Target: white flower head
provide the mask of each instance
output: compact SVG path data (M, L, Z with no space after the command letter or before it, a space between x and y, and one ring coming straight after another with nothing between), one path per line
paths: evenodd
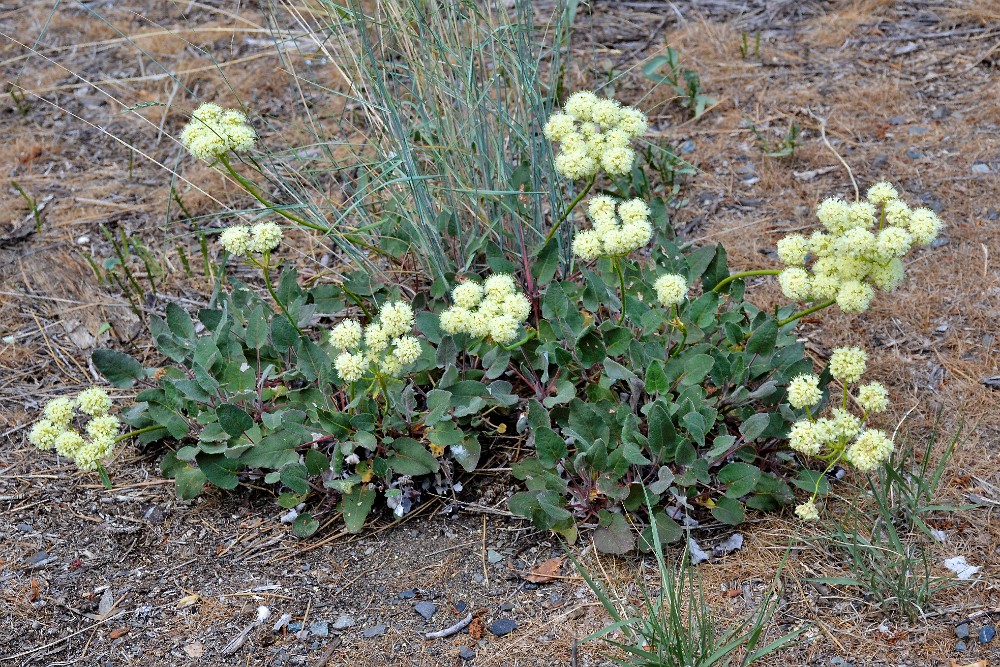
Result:
M467 309L475 308L479 304L483 297L483 287L477 283L471 281L467 281L456 286L452 292L452 298L457 306Z
M817 507L815 505L813 500L810 500L805 503L798 505L795 510L797 516L804 521L815 521L819 519L819 515Z
M883 205L891 201L898 199L898 193L891 183L885 181L881 181L872 185L867 192L866 198L871 203L875 205Z
M242 256L247 254L251 248L251 235L249 227L242 225L237 225L228 228L222 232L219 238L220 242L225 250L232 255L237 256Z
M349 383L354 382L362 378L369 368L369 362L364 354L356 353L343 352L335 359L335 368L338 374L345 382Z
M677 274L664 274L655 281L653 287L659 301L664 306L669 308L680 304L687 297L688 289L688 285L684 276Z
M329 343L340 350L347 350L356 347L360 344L362 338L363 332L361 324L355 319L347 319L335 326L329 333Z
M857 382L865 372L867 359L867 353L859 347L841 347L834 349L830 359L829 366L831 374L835 379L848 383Z
M257 223L251 228L249 245L249 249L253 252L261 253L270 252L276 249L280 243L283 235L280 227L276 224L272 222Z
M819 379L816 375L810 374L804 374L796 377L790 382L788 389L788 395L789 403L792 407L800 409L814 406L822 399L822 392L819 388Z
M867 412L882 412L887 409L889 403L887 387L878 382L873 382L860 386L857 393L857 400L859 405Z
M92 387L85 390L78 395L76 401L76 406L82 413L92 416L106 415L112 406L112 402L106 391L98 387Z

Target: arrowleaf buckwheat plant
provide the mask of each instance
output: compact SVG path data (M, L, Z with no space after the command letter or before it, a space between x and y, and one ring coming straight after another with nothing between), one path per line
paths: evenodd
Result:
M157 350L170 362L155 370L109 349L94 354L94 364L114 386L140 385L134 406L121 414L143 443L165 442L163 473L175 479L180 497L201 494L208 484L227 490L246 482L275 485L279 504L295 515L294 533L305 536L316 530L321 519L340 511L348 530L359 531L380 498L397 517L428 496L460 492L462 473L499 454L491 446L501 434L518 438L526 455L511 463L512 474L524 486L509 499L509 510L574 541L580 523L596 524L594 543L603 551L620 553L680 539L683 528L710 517L727 524L740 524L747 510L772 511L794 502L794 486L811 494L796 511L804 520L817 517L816 498L824 490L824 473L844 462L865 473L889 458L894 445L884 432L868 426L888 404L887 390L875 381L859 386L866 355L858 348L836 349L827 369L818 376L797 337L795 323L837 304L846 313L868 308L877 291L892 292L905 278L904 256L931 243L942 222L928 209L909 209L889 183L874 184L866 199L852 204L836 198L824 200L816 211L821 227L812 236L788 235L777 244L784 266L731 273L723 245L688 248L678 243L650 202L622 191L616 178L635 169L635 149L649 123L641 111L591 92L572 93L560 111L549 117L542 134L559 146L538 154L552 160L552 177L586 182L565 208L552 208L547 232L520 266L494 245L482 245L462 270L437 275L392 270L392 263L420 266L421 244L392 248L365 246L360 232L336 232L288 207L271 205L266 183L246 177L235 160L256 164L255 153L268 139L251 129L251 117L210 104L202 105L181 135L193 157L218 167L287 227L313 236L349 233L370 253L365 262L384 264L380 275L364 268L303 281L295 269L280 264L284 232L274 221L229 225L219 236L228 256L240 256L262 276L267 295L231 279L194 318L174 303L150 324ZM748 277L775 276L790 304L762 311L745 297ZM59 423L48 415L32 438L56 446ZM590 227L576 230L573 212L586 201ZM832 383L840 383L839 400L831 401Z

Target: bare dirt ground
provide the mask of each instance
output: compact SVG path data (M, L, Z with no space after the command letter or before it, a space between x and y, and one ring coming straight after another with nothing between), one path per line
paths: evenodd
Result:
M0 101L3 184L0 200L0 665L276 665L463 664L460 646L472 647L477 665L595 665L609 662L595 644L574 651L571 643L607 621L570 566L553 584L533 585L521 575L562 551L558 543L521 522L443 501L398 526L383 522L353 540L327 524L311 540L295 540L267 493L211 493L195 502L180 502L157 472L158 452L130 449L111 465L114 491L26 444L26 428L46 399L93 383L88 353L99 344L143 352L146 328L119 292L98 284L84 254L102 261L112 254L100 226L141 239L165 270L144 306L156 311L169 300L192 306L210 289L207 278L184 270L176 247L200 257L191 229L172 225L171 168L179 197L194 216L220 207L189 183L202 184L227 205L240 206L240 198L201 166L184 159L173 139L196 101L163 74L156 60L204 99L223 89L218 69L199 49L212 53L235 92L250 107L278 116L287 87L256 9L236 3L97 3L60 5L36 1L0 4L0 68L15 88ZM942 243L911 258L906 285L861 316L823 315L801 329L818 361L838 344L860 344L872 353L872 375L888 383L897 402L885 423L917 438L928 433L938 412L945 435L967 424L961 449L949 469L942 501L960 503L979 497L985 507L937 518L946 538L935 550L936 572L946 556L962 555L981 569L975 581L939 595L923 621L881 615L853 589L818 590L803 577L843 575L842 565L821 551L799 545L782 576L784 607L773 632L812 622L804 643L769 664L937 665L1000 664L1000 639L957 652L954 624L970 616L973 636L1000 608L1000 525L994 518L1000 498L1000 392L982 381L998 374L1000 318L1000 5L995 2L609 2L581 12L574 44L580 86L621 75L618 96L637 102L650 87L638 74L641 59L674 45L719 104L694 122L660 89L642 99L660 138L679 146L701 172L686 185L675 223L696 244L724 242L733 268L774 267L773 244L786 231L812 225L811 208L828 195L854 196L845 161L861 188L883 177L896 182L906 198L937 209L948 224ZM754 608L754 591L771 579L789 541L815 531L786 516L769 516L744 526L745 549L702 567L707 597L722 619L744 618ZM793 121L804 129L794 157L765 157L749 124L778 142ZM502 510L507 481L479 478L463 500ZM601 559L608 576L626 589L642 566L634 559ZM472 633L430 641L421 635L459 620L467 610L477 614ZM228 655L222 650L252 622L262 604L272 615ZM284 613L311 632L304 639L270 628ZM741 33L761 34L760 56L740 57ZM481 628L503 618L517 621L517 630L500 638ZM430 622L413 611L420 600L437 606ZM778 297L775 287L761 283L760 305ZM38 222L13 182L38 203ZM727 534L711 530L699 538L709 547ZM122 108L154 101L166 104L123 114Z

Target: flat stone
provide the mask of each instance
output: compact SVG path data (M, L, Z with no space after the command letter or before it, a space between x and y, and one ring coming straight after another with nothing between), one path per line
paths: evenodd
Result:
M459 649L458 654L461 659L467 661L473 659L476 655L475 651L468 647L463 645Z
M372 638L380 636L386 633L386 626L381 624L365 629L362 633L365 638Z
M897 126L905 124L907 121L906 117L897 115L888 117L888 124Z
M510 611L514 609L515 605L513 602L504 602L506 603L502 603L500 607L501 611Z
M685 140L681 145L679 150L683 154L689 154L694 152L696 147L694 142L691 140Z
M487 559L489 563L494 564L499 563L504 560L504 556L498 552L492 549L487 549Z
M309 625L309 631L314 635L320 637L328 637L330 628L328 621L316 621Z
M410 599L415 597L416 592L413 588L399 592L398 595L399 599Z
M993 640L996 635L996 629L992 626L985 626L979 631L977 639L980 644L984 644L988 643Z
M429 621L436 612L436 606L432 603L425 601L420 601L414 607L414 611L425 619Z
M460 614L464 614L468 607L468 603L464 601L457 601L454 606L455 610Z
M987 174L991 173L991 169L989 165L984 163L976 163L971 166L971 171L976 174Z
M301 622L296 621L289 623L287 627L289 632L295 633L296 632L301 631L303 626Z
M956 636L960 639L965 639L970 636L970 632L968 623L963 623L955 627L955 632Z
M349 628L355 625L356 621L354 617L350 615L343 615L338 617L332 626L334 630L344 630Z
M26 560L29 565L36 565L41 563L45 561L50 558L49 554L43 550L38 552Z
M963 652L967 649L967 645L965 641L960 641L956 643L955 650L958 652Z
M504 636L514 631L518 627L516 621L509 619L498 619L491 624L488 628L489 631L496 636Z
M922 157L922 155L919 151L913 150L911 149L906 152L906 156L909 158L914 159L918 159Z
M951 110L947 106L943 105L939 105L931 112L931 118L939 120L945 118L951 115Z
M476 573L472 578L475 583L480 584L484 582L484 578L482 574L481 574Z
M26 523L21 523L17 525L17 529L21 532L27 533L32 532L33 529L31 525Z
M921 135L925 134L929 131L927 127L919 126L910 126L908 129L909 134L914 135Z

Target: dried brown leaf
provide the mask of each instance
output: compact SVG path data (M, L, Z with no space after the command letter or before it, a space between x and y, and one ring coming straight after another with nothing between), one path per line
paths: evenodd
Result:
M531 583L543 583L553 581L560 571L565 557L561 557L551 558L539 564L532 569L531 573L524 578Z

